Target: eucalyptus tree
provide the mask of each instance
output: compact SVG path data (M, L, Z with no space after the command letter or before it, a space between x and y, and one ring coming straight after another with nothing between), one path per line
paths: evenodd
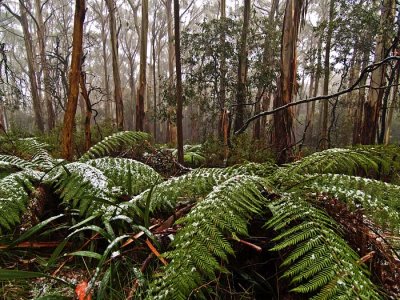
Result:
M181 60L181 56L180 43L181 45L180 36L180 11L179 0L174 0L174 27L175 47L176 69L176 114L177 136L177 150L178 154L177 157L179 163L183 164L184 160L183 147L183 131L182 116L183 102L182 79Z
M73 159L73 129L78 101L79 91L79 85L81 73L81 66L83 47L83 28L86 10L85 5L85 0L76 0L75 5L74 25L73 34L72 53L71 68L69 78L70 90L69 88L67 107L64 116L64 120L62 134L62 155L64 159L71 160Z
M50 74L50 68L46 53L47 52L46 41L46 27L43 16L43 11L45 3L42 4L42 0L35 0L35 8L37 31L36 29L38 41L40 53L40 59L43 76L44 88L44 100L46 106L47 116L47 120L48 130L52 130L55 125L55 115L52 98L52 90Z
M382 105L383 91L382 87L384 86L386 81L385 77L386 67L382 66L377 68L371 73L370 86L367 99L364 103L364 109L361 139L361 144L374 144L376 141L380 111ZM384 0L381 5L381 12L379 32L376 38L375 56L374 61L378 62L384 59L388 54L391 49L391 41L390 36L393 29L394 17L396 10L396 0Z
M174 39L173 28L172 5L172 0L162 0L165 7L166 12L167 26L168 50L168 89L169 99L173 95L174 87L174 66L175 56ZM175 110L172 104L168 106L167 112L166 129L166 141L173 144L177 144L177 129L175 123L172 121Z
M333 28L334 24L333 24L335 16L335 0L330 0L329 5L329 15L327 27L326 43L325 48L324 72L323 94L327 96L329 91L330 73L330 57L332 40ZM321 142L322 149L327 149L330 145L330 139L328 135L328 114L329 104L326 100L323 104L322 119Z
M120 67L123 68L125 64L125 70L122 70L123 77L127 78L129 89L128 101L125 101L125 123L129 131L134 129L136 97L136 77L137 69L136 58L140 42L140 29L139 29L137 12L140 2L134 4L133 9L125 10L120 8L121 25L120 44L123 52L123 56L121 56L121 61L126 62ZM134 21L132 25L132 15L133 13Z
M263 45L261 69L259 82L257 88L254 111L255 114L260 113L262 107L268 110L271 97L271 93L276 85L274 86L273 78L275 77L275 57L273 53L275 52L277 47L276 38L277 32L276 28L279 5L280 0L272 0L271 5L266 24L265 36ZM255 121L253 134L253 138L257 140L261 139L261 134L262 128L265 124L260 117L259 119Z
M96 19L100 26L100 34L102 59L103 69L103 80L102 82L105 90L104 97L105 95L104 108L105 119L110 120L112 119L111 106L112 101L111 98L111 93L109 75L109 71L108 58L109 56L107 44L108 40L108 36L110 25L107 29L108 21L107 15L105 12L105 5L104 1L94 1L90 7L92 11L96 17Z
M26 56L28 68L28 73L30 85L30 91L35 118L36 127L40 132L44 132L44 124L39 91L37 79L36 75L35 52L34 45L32 39L32 35L29 26L27 6L30 5L29 1L22 0L18 2L19 11L19 15L10 8L7 4L3 3L3 5L19 22L22 28L23 32L23 37L25 45Z
M234 131L239 130L243 126L244 122L245 113L246 97L247 69L248 51L248 47L247 43L249 27L250 19L250 8L251 0L244 0L243 19L243 25L241 33L239 50L238 57L238 71L236 97L236 115L234 125Z
M139 86L137 92L136 115L136 130L143 131L144 129L145 114L144 109L146 93L147 81L146 71L147 63L147 48L148 26L148 13L149 15L148 6L148 0L143 0L141 8L141 23L140 46L140 65L139 82Z
M296 47L300 25L301 17L305 12L308 4L308 0L287 0L282 31L281 50L281 59L280 76L277 95L274 99L274 108L282 106L291 102L297 85L296 76L297 54ZM290 159L290 153L291 149L295 143L293 129L293 113L290 107L288 110L277 112L274 116L274 129L273 142L278 162L284 162Z
M110 34L112 61L113 76L114 86L114 97L116 112L116 121L118 130L123 130L124 126L124 111L123 106L122 91L120 73L119 65L118 48L118 35L116 25L116 7L115 0L106 0L107 10L108 8L109 20Z

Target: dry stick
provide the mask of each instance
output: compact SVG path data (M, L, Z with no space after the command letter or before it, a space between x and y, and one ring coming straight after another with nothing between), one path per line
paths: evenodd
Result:
M57 242L59 241L55 242L23 242L16 245L11 248L53 248L58 246L61 242ZM0 249L5 249L9 248L9 245L6 245L0 244Z
M361 264L365 263L369 260L373 258L376 252L374 251L372 251L362 257L357 261L357 264Z
M134 235L125 242L121 247L122 248L126 247L127 246L145 234L145 232L144 231L140 231L140 232ZM150 225L149 230L153 230L152 229L159 226L161 224L155 224L151 226Z
M262 252L262 248L259 246L249 242L239 239L231 239L233 240L243 244L249 247L258 252Z
M169 228L174 224L175 220L179 219L180 217L190 211L194 205L195 204L190 204L182 208L177 211L162 223L155 231L156 235L157 233L161 233Z
M157 257L164 265L164 266L168 265L168 263L161 255L158 251L153 245L148 238L145 242L149 248Z
M235 132L235 135L237 135L244 132L247 128L251 122L261 117L271 115L283 110L285 110L293 106L310 102L313 102L319 100L323 100L325 101L337 97L355 90L357 86L361 81L366 73L369 73L380 67L380 66L389 62L393 60L400 61L400 56L391 56L379 62L370 65L365 68L361 73L359 77L354 84L349 87L349 88L333 94L314 97L289 103L285 105L281 106L270 111L265 111L258 114L248 119L245 123L240 129Z

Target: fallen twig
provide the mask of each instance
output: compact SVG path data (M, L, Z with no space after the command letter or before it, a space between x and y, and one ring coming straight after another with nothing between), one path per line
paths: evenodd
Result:
M151 240L147 239L146 240L145 242L149 248L165 266L169 264L168 263L161 255L158 251L150 241Z

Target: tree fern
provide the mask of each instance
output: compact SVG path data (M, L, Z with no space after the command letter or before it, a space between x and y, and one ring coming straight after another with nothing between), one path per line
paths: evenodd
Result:
M171 261L163 271L163 276L153 282L148 293L147 299L186 299L192 291L206 280L215 278L217 272L227 271L220 265L219 260L227 261L229 255L233 255L234 251L225 237L228 236L247 235L247 227L248 221L253 215L261 213L264 199L259 190L265 182L260 177L245 176L236 176L215 187L211 193L207 195L205 199L197 204L195 208L185 217L178 222L185 225L177 234L171 245L174 249L164 255Z
M140 162L131 159L121 158L113 158L107 157L87 161L86 164L94 167L103 172L103 174L111 180L114 187L120 187L122 194L133 196L138 194L145 190L162 181L162 177L152 168Z
M289 250L281 266L287 268L283 277L290 278L294 287L291 291L313 295L312 299L381 299L377 290L368 277L368 273L364 265L360 263L358 255L351 249L337 232L338 225L333 221L322 211L312 206L301 198L286 193L280 200L271 202L269 206L274 216L267 222L267 226L281 233L273 240L278 243L270 250L276 251Z
M93 146L80 158L79 162L84 162L90 159L108 155L113 151L117 150L120 146L131 146L139 143L149 139L149 135L143 132L123 131L125 132L119 132L107 137Z
M11 230L14 226L20 222L21 215L26 211L26 207L31 193L34 189L34 182L38 182L44 174L40 172L31 170L27 170L19 172L7 176L0 180L0 233L2 228L6 230Z

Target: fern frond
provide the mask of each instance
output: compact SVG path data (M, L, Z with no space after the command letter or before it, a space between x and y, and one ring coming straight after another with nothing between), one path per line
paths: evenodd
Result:
M90 159L93 159L99 157L105 156L116 150L122 146L130 146L141 143L143 141L149 139L149 135L143 132L123 131L125 132L119 132L107 137L90 148L79 160L80 162L84 162Z
M30 162L12 155L0 155L0 168L4 168L6 169L13 168L17 168L22 170L27 169L35 169L36 167L35 165Z
M50 170L54 165L54 160L46 149L48 145L44 143L38 141L34 138L26 138L24 139L18 139L17 143L19 150L23 152L23 154L29 154L31 157L31 162L39 167L42 171Z
M172 244L173 250L164 255L171 261L164 269L163 277L155 280L151 285L146 299L186 299L196 287L202 284L205 280L214 279L217 271L225 272L224 267L220 265L219 260L227 261L229 255L233 255L234 251L225 237L235 235L247 235L247 227L248 221L253 215L261 213L264 202L260 189L266 182L262 178L250 176L235 176L216 186L213 190L204 200L199 202L192 211L178 222L185 225L177 234Z
M337 198L348 205L351 209L362 209L362 212L385 229L388 228L398 233L400 232L400 186L376 180L353 176L334 174L324 174L316 176L306 176L304 181L296 187L297 191L304 194L307 191L319 195L328 195Z
M122 189L121 194L132 196L138 194L151 187L157 183L162 181L162 177L152 168L140 162L131 159L123 158L116 158L106 157L87 161L86 164L93 166L99 170L112 181L114 187L119 187Z
M317 293L312 299L331 299L335 298L346 299L381 299L377 289L368 277L367 269L359 261L358 256L337 232L338 225L323 212L301 198L291 194L284 194L280 200L271 202L269 206L273 214L272 218L265 224L269 227L281 233L274 240L277 244L270 250L274 251L289 250L288 254L282 263L282 267L288 267L283 276L290 279L295 286L291 291L302 293Z
M362 169L367 174L373 172L379 172L386 174L389 172L392 166L398 169L399 161L395 157L399 150L389 146L384 147L364 146L365 147L345 148L338 148L325 150L321 152L317 152L293 163L287 165L278 172L276 175L285 177L285 174L320 174L329 173L355 175Z
M225 168L200 168L179 177L172 178L155 186L152 191L150 207L151 211L159 210L161 208L164 210L174 208L179 198L184 196L186 199L203 197L209 193L213 188L215 186L222 183L230 178L238 175L259 176L270 174L275 167L268 164L260 164L250 163L248 164L241 165ZM151 190L147 190L133 198L130 202L143 208L148 195Z
M197 145L185 145L183 146L184 154L184 162L192 166L200 166L206 162L206 159L203 153L201 144ZM176 157L177 157L177 149L171 149L172 154Z
M29 200L30 192L32 192L34 188L34 182L38 182L45 173L31 170L26 170L24 171L18 172L7 176L0 180L0 233L2 228L6 230L11 230L14 226L20 222L20 218L25 211Z
M110 189L110 183L107 177L98 169L87 164L76 162L74 162L52 170L45 176L45 180L51 183L53 183L64 202L69 204L74 208L79 208L81 214L91 214L116 209L111 204L115 202L115 199L112 195Z

